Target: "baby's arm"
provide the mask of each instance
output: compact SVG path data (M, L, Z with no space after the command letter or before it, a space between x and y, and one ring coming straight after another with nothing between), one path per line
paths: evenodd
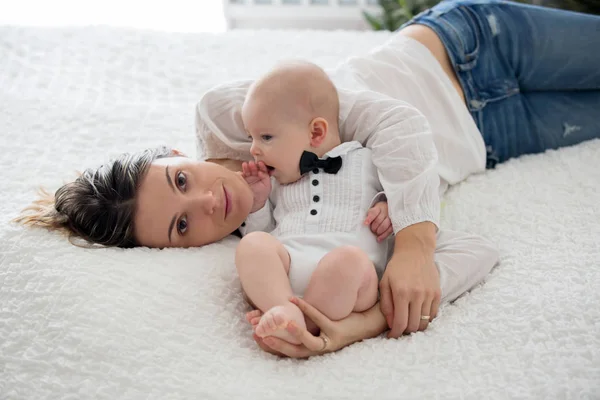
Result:
M264 207L264 206L267 201L272 188L271 179L269 175L265 164L262 162L255 163L253 160L249 162L243 162L241 175L245 179L252 191L253 197L253 204L250 212L252 213Z
M438 269L440 277L440 286L442 291L441 302L451 302L467 291L471 289L486 277L499 260L499 253L496 247L489 241L481 236L454 231L440 230L437 237L437 244L434 256L435 263Z
M271 181L265 165L261 162L257 164L252 161L242 163L242 176L251 188L253 196L253 204L249 216L239 229L243 236L249 233L256 231L271 232L275 227L275 222L273 216L273 205L268 198L271 191Z
M364 221L364 225L369 225L372 233L377 236L377 241L381 242L393 234L393 229L388 210L387 201L383 200L376 203L368 210L367 215Z

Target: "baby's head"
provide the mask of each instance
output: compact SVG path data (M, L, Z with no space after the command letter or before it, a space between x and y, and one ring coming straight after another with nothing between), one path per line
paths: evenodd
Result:
M299 162L303 151L310 151L321 157L327 152L341 143L338 128L339 102L336 88L323 69L312 63L299 61L281 64L252 84L247 94L242 110L242 117L246 131L252 139L251 153L256 161L263 161L269 168L272 174L281 184L290 183L300 179Z

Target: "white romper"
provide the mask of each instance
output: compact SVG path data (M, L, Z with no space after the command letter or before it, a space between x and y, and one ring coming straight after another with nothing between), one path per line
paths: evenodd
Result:
M268 231L281 242L288 251L291 260L289 276L294 295L302 296L320 259L332 250L343 245L359 246L369 257L374 264L379 277L383 274L391 247L390 238L378 244L376 235L363 223L369 209L378 201L385 200L375 167L371 158L371 150L363 147L360 143L355 141L344 143L331 150L324 157L342 156L342 166L336 174L326 173L318 169L305 174L297 181L291 184L281 185L273 181L273 188L268 202L262 209L250 215L240 230L243 235L255 231Z

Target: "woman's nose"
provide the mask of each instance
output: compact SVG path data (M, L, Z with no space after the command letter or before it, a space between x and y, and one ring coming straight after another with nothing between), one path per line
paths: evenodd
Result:
M191 207L200 209L204 211L208 214L212 214L217 206L217 200L215 196L212 191L205 191L195 196L191 197Z

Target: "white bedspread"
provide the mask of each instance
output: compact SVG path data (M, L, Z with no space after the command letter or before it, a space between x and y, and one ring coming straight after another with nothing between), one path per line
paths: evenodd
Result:
M600 140L513 161L451 189L443 213L443 226L482 234L499 244L502 259L484 284L446 308L426 332L395 340L379 338L355 344L337 353L305 360L278 359L257 349L242 316L246 310L234 270L233 251L238 239L231 238L205 248L179 249L87 250L72 246L61 236L8 223L33 197L38 184L54 190L77 170L96 165L119 153L165 143L195 155L193 107L205 89L224 80L254 77L281 58L304 57L329 68L348 55L362 53L385 40L387 33L316 32L236 32L224 34L173 34L105 28L51 29L0 27L0 185L2 222L0 236L0 399L478 399L487 398L600 399Z

